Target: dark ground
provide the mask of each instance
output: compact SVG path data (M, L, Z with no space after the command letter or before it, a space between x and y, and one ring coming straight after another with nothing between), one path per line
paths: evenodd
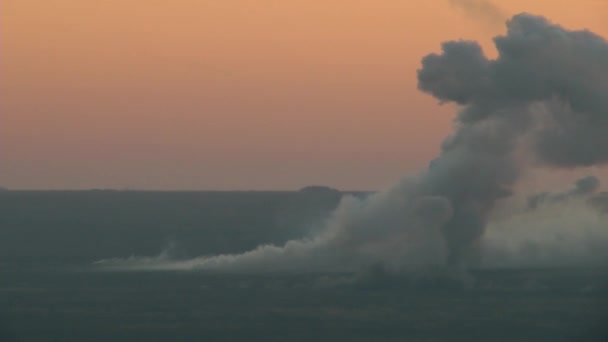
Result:
M471 272L471 281L466 283L435 277L397 277L374 271L362 274L293 274L237 275L197 272L112 272L95 270L90 263L102 258L157 254L170 241L175 242L177 257L243 251L263 242L281 243L288 239L301 236L333 208L339 199L330 193L163 193L90 191L86 192L0 192L0 341L289 341L294 340L359 341L608 341L608 269L480 270Z

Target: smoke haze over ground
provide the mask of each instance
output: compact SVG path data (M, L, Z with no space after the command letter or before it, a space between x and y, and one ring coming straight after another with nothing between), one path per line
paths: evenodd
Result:
M162 255L158 257L104 260L97 263L105 267L131 269L206 269L253 272L276 271L351 271L379 264L396 271L449 267L459 269L474 266L517 266L604 265L608 260L608 231L603 210L591 204L603 201L596 193L600 186L598 179L591 177L580 179L572 190L543 194L530 194L528 205L518 206L514 194L514 186L531 168L575 168L603 165L608 159L608 41L588 31L570 31L539 16L520 14L507 20L507 34L494 38L499 57L493 60L487 59L478 43L471 41L451 41L442 44L442 53L425 56L418 74L418 89L433 96L442 103L454 103L460 106L453 134L444 140L440 154L422 174L403 180L393 187L363 199L346 196L318 233L308 239L292 240L282 246L266 245L242 254L213 256L177 261ZM497 207L510 212L509 216L493 219L492 214Z

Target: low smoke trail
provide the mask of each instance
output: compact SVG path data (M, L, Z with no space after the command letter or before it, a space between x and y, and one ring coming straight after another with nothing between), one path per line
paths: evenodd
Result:
M400 186L365 199L346 197L334 214L328 221L324 232L312 239L293 240L282 246L264 245L246 253L231 255L221 255L183 260L177 260L171 257L171 246L156 257L137 257L100 260L97 265L105 269L124 270L211 270L254 273L277 272L304 272L359 271L382 265L384 269L395 272L420 271L442 268L447 254L445 242L440 232L441 223L446 221L450 214L448 203L439 198L427 197L410 207L401 196L415 185L405 180ZM607 220L608 206L607 193L588 192L572 194L580 185L581 181L593 178L586 177L576 182L575 188L567 191L543 194L559 200L543 201L532 207L525 204L518 206L516 200L504 205L510 209L510 214L499 219L493 219L479 244L481 263L472 266L488 268L507 267L603 266L608 264L608 229ZM409 208L414 208L406 215L402 215Z
M441 153L421 175L404 180L391 188L364 199L345 198L327 222L323 231L310 240L293 240L282 246L262 246L244 254L204 257L178 262L163 258L101 261L102 266L131 269L217 269L235 271L319 271L354 270L380 264L397 271L446 265L451 269L460 269L485 262L489 265L525 263L535 256L541 265L571 257L577 261L604 260L605 251L598 256L582 254L606 250L608 231L603 213L581 199L598 190L599 182L596 178L581 179L573 190L558 194L540 196L532 205L502 222L490 222L491 214L497 205L508 202L517 181L532 167L571 168L601 165L608 161L608 41L588 31L570 31L539 17L520 13L507 21L507 34L493 39L499 54L495 60L487 59L478 43L470 41L450 41L442 44L442 53L425 56L418 74L418 89L435 97L442 103L451 102L461 106L456 119L455 132L443 142ZM563 220L550 220L544 214L572 213ZM582 247L568 250L569 242ZM594 243L603 248L583 248ZM492 231L484 235L488 225Z
M103 260L97 264L107 267L129 269L208 269L232 271L261 272L289 271L352 271L380 262L393 269L409 268L411 269L443 264L445 256L445 248L439 227L446 222L451 214L449 204L445 199L431 196L415 197L414 202L403 196L416 190L416 181L404 181L399 185L389 190L371 195L365 199L348 196L343 199L326 223L324 231L311 239L289 241L284 246L264 245L244 254L203 257L179 262L169 259L165 253L155 258L139 258Z

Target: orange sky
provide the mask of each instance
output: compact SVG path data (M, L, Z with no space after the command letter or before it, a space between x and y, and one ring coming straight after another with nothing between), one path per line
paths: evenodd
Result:
M177 189L293 189L310 184L325 184L344 189L377 189L388 185L403 175L421 169L436 154L442 138L449 132L453 108L439 106L431 97L417 92L415 74L422 56L437 49L443 40L463 38L480 40L492 56L491 37L503 31L503 24L492 23L493 14L455 7L449 0L408 1L404 0L118 0L95 1L69 0L7 0L0 2L1 53L0 62L0 186L27 189L98 188ZM608 37L608 0L497 0L493 2L507 15L525 11L544 15L568 28L587 28Z

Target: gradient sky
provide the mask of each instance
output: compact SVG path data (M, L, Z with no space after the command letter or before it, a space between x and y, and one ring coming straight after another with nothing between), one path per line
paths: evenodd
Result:
M433 0L425 1L391 0L125 0L88 1L78 0L5 0L0 3L1 46L0 69L0 186L23 189L135 188L140 189L294 189L311 184L323 184L345 189L381 189L404 175L421 169L433 158L443 137L450 131L454 108L438 105L436 101L416 90L416 71L424 54L437 51L442 41L462 38L480 40L489 55L494 56L491 37L505 31L500 19L524 11L542 15L569 28L586 28L608 37L608 0L495 0L492 6L476 6L474 1Z

